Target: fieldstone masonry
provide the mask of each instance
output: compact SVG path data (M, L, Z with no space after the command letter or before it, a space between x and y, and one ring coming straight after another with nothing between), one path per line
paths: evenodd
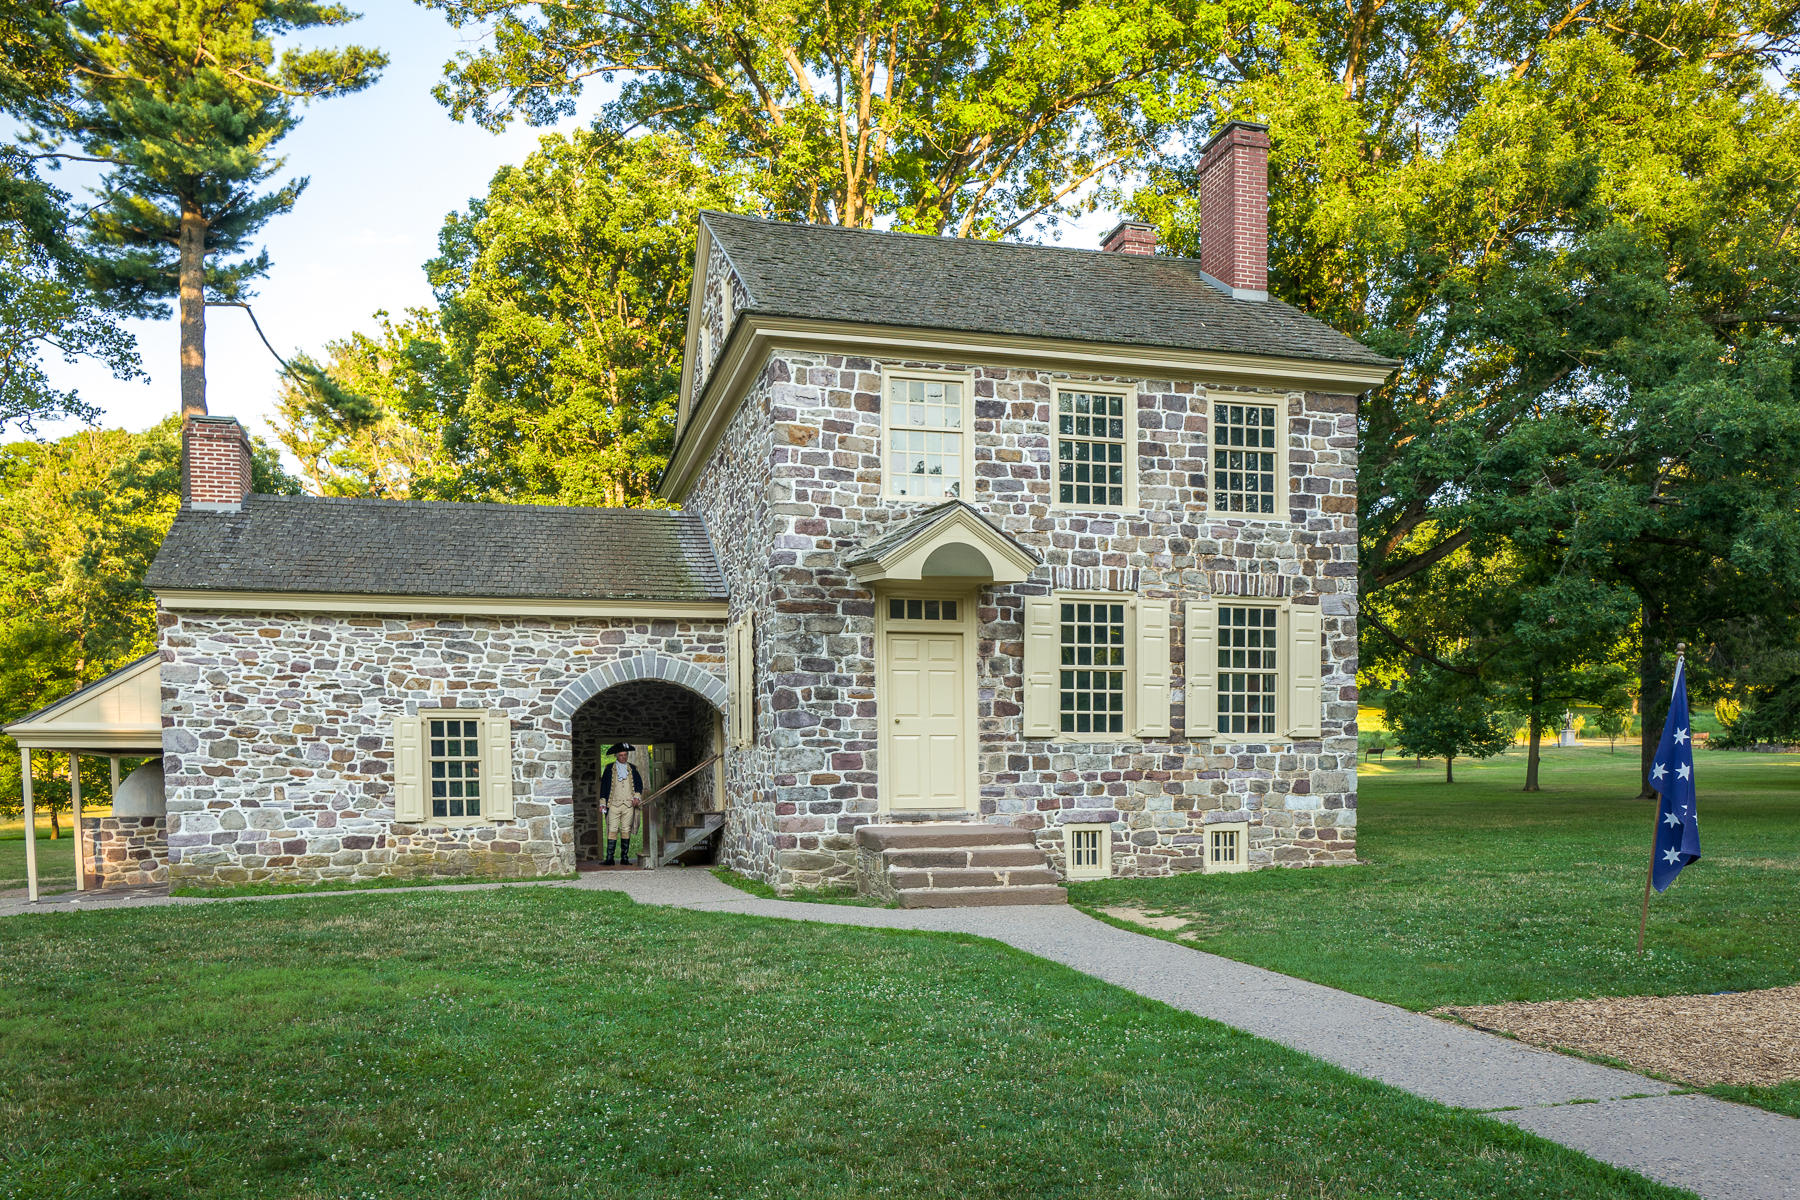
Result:
M168 878L167 835L165 818L156 816L108 817L83 818L81 834L88 873L88 886L97 889L145 886L166 883Z
M1152 875L1199 868L1206 824L1249 821L1251 865L1354 862L1356 671L1355 397L961 363L907 362L885 365L973 373L975 483L966 499L1003 530L1044 557L1046 566L1028 583L982 589L978 599L979 814L1039 832L1040 845L1061 867L1065 823L1111 825L1115 874ZM787 888L845 880L855 873L854 829L879 818L874 596L842 566L857 548L925 505L881 498L881 361L853 356L779 350L773 354L733 418L726 440L735 450L708 463L688 501L716 531L735 608L754 607L757 619L757 745L732 756L733 817L726 852L731 865ZM1174 601L1172 738L1091 742L1021 740L1023 598L1061 588L1128 592ZM1226 594L1277 597L1321 609L1325 638L1323 737L1297 742L1242 743L1185 737L1183 601ZM1053 386L1076 381L1133 388L1136 395L1138 507L1131 513L1053 508ZM1252 520L1211 513L1208 496L1210 404L1236 396L1285 408L1291 472L1284 521Z
M615 684L646 678L675 680L714 703L723 698L723 630L716 621L369 617L284 613L248 613L160 612L169 877L175 883L355 879L376 876L445 875L527 876L571 871L574 861L570 734L581 704ZM422 708L457 707L505 712L511 718L515 820L468 827L394 822L392 717Z

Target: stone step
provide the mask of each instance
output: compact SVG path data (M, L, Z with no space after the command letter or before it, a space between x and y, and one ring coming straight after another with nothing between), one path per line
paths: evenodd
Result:
M864 824L856 830L857 845L868 850L945 848L983 846L1028 846L1034 844L1033 835L1028 831L1012 827L971 822L951 823Z
M1044 866L1047 861L1042 851L1033 846L1002 845L942 848L911 848L882 850L882 860L887 869L979 867L991 868Z
M1012 887L1058 883L1058 875L1046 865L997 869L953 867L890 870L888 877L893 887L900 892L926 888L965 888Z
M994 906L1067 904L1067 893L1063 888L1055 885L1031 885L1025 886L944 888L927 888L901 891L897 898L901 908L936 908Z

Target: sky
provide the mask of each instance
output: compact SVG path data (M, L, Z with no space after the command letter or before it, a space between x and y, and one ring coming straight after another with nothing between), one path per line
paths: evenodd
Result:
M474 35L452 30L442 17L405 0L364 0L365 18L347 27L313 32L297 41L303 45L359 43L385 49L391 61L378 84L356 95L311 105L280 148L286 159L285 177L306 176L312 181L293 211L272 220L259 235L273 262L252 300L258 321L276 350L286 356L306 350L323 359L325 342L375 325L372 315L431 303L422 265L436 253L436 238L444 216L482 193L498 167L525 159L549 130L516 124L499 135L453 121L431 94L444 66ZM123 382L95 363L47 363L54 383L76 387L84 400L102 410L101 425L142 430L178 410L178 330L173 317L129 321L147 378ZM280 369L240 309L210 308L207 337L208 409L215 415L237 417L254 433L270 438ZM1063 227L1062 242L1072 246L1095 245L1117 217L1098 212ZM604 97L596 83L582 98L581 111L558 128L567 129L589 121ZM38 422L38 437L51 438L75 431L77 422ZM59 186L79 194L84 179L64 171Z

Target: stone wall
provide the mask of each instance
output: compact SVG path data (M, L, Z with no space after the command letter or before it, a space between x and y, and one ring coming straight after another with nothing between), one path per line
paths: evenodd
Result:
M756 614L754 690L754 743L747 747L727 747L724 779L726 824L719 861L733 869L758 879L777 880L782 836L777 830L775 791L793 784L777 774L776 742L790 736L779 727L770 704L772 655L764 617L777 582L772 572L774 518L769 509L771 474L769 407L771 393L787 383L786 365L777 358L766 365L730 420L720 444L727 449L712 456L700 472L685 505L704 516L730 593L733 620L748 610Z
M1136 388L1138 512L1076 512L1053 507L1053 384L1072 377L1044 370L963 364L895 363L908 368L969 370L974 375L974 486L967 500L1047 562L1030 583L981 591L978 614L980 811L987 818L1038 830L1043 847L1060 863L1063 823L1100 821L1114 828L1114 872L1139 876L1197 868L1205 824L1248 820L1252 864L1354 861L1356 670L1355 398L1296 392L1253 392L1181 381L1082 376L1081 382L1131 384ZM765 756L773 782L777 886L811 886L854 873L853 830L878 816L874 597L842 566L853 550L923 505L881 498L879 361L785 350L772 357L756 387L771 424L769 591L761 606L762 687L777 724ZM1174 600L1172 738L1098 742L1020 741L1023 600L1055 588L1119 591ZM1315 741L1251 743L1185 739L1183 600L1242 592L1321 608L1325 638L1323 736ZM1210 400L1239 395L1286 408L1291 467L1287 522L1253 521L1208 511Z
M582 700L603 689L589 674L611 664L630 671L646 662L673 663L723 679L723 629L715 620L525 619L470 617L417 618L280 613L210 613L184 610L160 612L165 762L170 879L203 884L265 880L296 881L427 875L527 876L570 871L574 861L570 724L552 708L565 691ZM396 823L393 802L393 717L439 706L503 711L511 717L515 819L469 826Z
M126 817L83 817L81 832L90 888L101 889L158 885L168 882L168 844L165 818L156 816Z

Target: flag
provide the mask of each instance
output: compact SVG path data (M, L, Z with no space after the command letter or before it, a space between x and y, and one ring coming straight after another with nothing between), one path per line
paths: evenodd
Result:
M1701 858L1697 816L1694 770L1684 663L1678 660L1669 711L1650 773L1650 783L1661 797L1651 877L1656 892L1666 891L1686 864Z

